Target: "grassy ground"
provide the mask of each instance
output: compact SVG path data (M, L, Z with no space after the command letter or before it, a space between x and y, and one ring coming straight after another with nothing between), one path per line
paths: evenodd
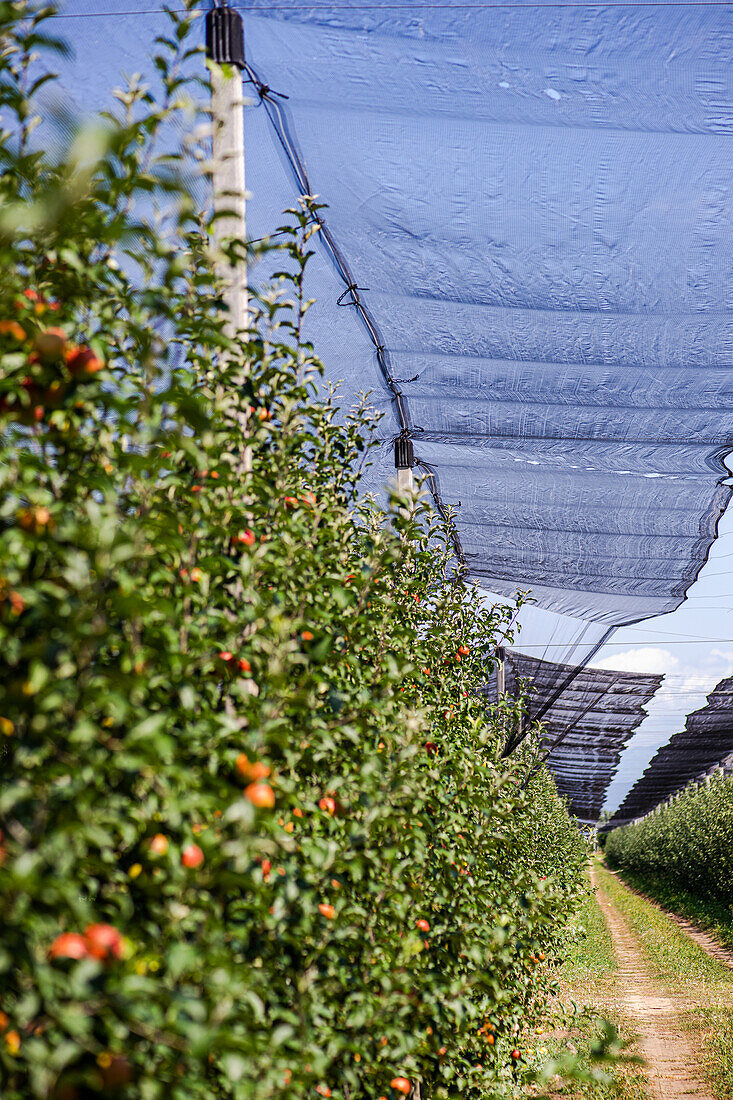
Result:
M718 1098L728 1100L733 1096L733 971L710 957L671 920L654 906L625 887L618 878L599 865L599 879L605 891L639 937L654 972L680 1007L681 1020L701 1054L701 1063Z
M624 870L620 873L623 880L633 888L655 899L666 909L712 932L722 945L733 949L733 910L722 902L700 898L679 885L657 876L635 873Z
M589 1078L600 1069L592 1051L606 1031L605 1019L615 1028L619 1035L617 1047L631 1045L634 1037L628 1022L620 1016L614 1002L616 964L610 936L595 896L591 894L580 911L568 941L565 957L559 970L559 992L555 1008L557 1018L535 1037L537 1052L547 1058L559 1060L576 1052L579 1058L579 1072L589 1080L572 1080L560 1086L555 1082L551 1095L581 1100L645 1100L645 1074L640 1066L623 1061L603 1067L606 1080L594 1081Z

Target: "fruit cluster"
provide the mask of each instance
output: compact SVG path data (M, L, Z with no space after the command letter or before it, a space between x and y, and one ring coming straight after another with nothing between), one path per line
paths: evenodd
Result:
M58 301L49 302L33 288L26 288L14 304L17 317L0 321L0 340L5 346L4 362L19 365L6 375L0 399L0 415L23 425L37 424L43 420L49 411L58 408L72 397L80 404L79 385L103 369L104 363L88 345L71 343L65 330L58 326L43 327L38 316L47 309L59 310Z

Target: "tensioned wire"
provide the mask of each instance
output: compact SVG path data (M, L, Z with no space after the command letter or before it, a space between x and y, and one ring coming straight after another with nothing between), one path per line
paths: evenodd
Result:
M563 8L594 9L678 7L713 8L730 6L730 0L632 0L620 3L591 2L568 2L564 0L549 0L545 3L539 2L517 3L469 3L443 4L411 2L376 5L358 4L323 3L319 0L318 7L330 10L374 12L394 10L480 10L503 9ZM57 13L54 18L67 19L162 14L166 8L155 8L111 12ZM272 11L312 11L315 5L286 5L268 4L266 8L233 3L228 5L235 10L265 16ZM176 14L186 14L190 10L183 8L166 9Z
M688 637L675 640L673 636L668 635L663 638L654 638L635 641L610 641L602 643L607 646L620 646L627 649L637 649L643 646L652 646L658 642L665 644L676 644L680 645L705 643L712 645L733 643L733 638L692 638ZM555 648L568 648L568 643L546 644L548 643L528 644L522 643L521 650L530 649L539 650Z

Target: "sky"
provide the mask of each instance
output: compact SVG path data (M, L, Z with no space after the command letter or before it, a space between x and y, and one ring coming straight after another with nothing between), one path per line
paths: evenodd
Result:
M686 716L705 704L707 694L725 677L733 674L733 507L729 507L720 521L718 535L698 579L691 587L685 600L677 610L633 626L620 628L589 664L596 667L643 673L664 673L662 685L647 707L647 715L626 747L615 777L609 788L604 809L613 812L659 748L684 727Z

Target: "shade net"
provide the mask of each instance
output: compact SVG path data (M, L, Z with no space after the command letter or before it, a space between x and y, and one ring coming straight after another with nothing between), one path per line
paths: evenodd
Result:
M727 137L731 134L731 19L726 10L677 7L572 9L433 7L366 9L355 4L271 10L263 2L245 14L248 58L260 79L290 98L280 103L284 125L260 106L249 113L246 124L253 227L265 230L277 207L266 187L279 170L293 173L284 155L280 130L307 170L309 187L329 205L324 216L387 352L385 364L346 327L357 307L335 309L336 293L321 295L335 333L351 333L327 353L346 386L371 385L393 431L412 429L417 453L436 472L443 501L459 506L458 529L468 569L494 592L528 587L545 608L614 625L675 608L703 561L728 494L721 459L733 431L729 361L731 338ZM381 369L400 381L401 411Z
M372 472L376 484L392 475L391 438L407 429L442 501L458 509L457 544L471 574L498 595L529 588L543 608L611 626L674 609L704 560L729 491L721 460L733 436L731 227L729 142L733 127L733 24L729 8L674 5L567 7L524 5L301 3L250 0L242 9L252 97L245 124L250 233L269 234L306 187L326 202L324 244L312 266L308 292L318 300L309 322L330 378L343 380L344 402L370 389L385 443ZM121 70L156 81L144 54L166 21L154 0L65 0L58 29L70 39L75 57L61 66L64 95L84 109L106 105Z
M542 720L542 754L554 776L559 793L566 798L573 814L582 821L595 823L599 819L606 792L619 761L621 751L645 715L644 707L661 683L662 675L647 675L573 666L544 661L513 652L505 655L505 693L514 697L524 696L527 701L527 726L535 719ZM498 697L495 674L487 687L487 699L493 703Z
M708 696L706 705L688 716L684 730L672 737L668 744L659 749L642 776L631 789L610 821L611 826L621 825L644 815L694 780L703 776L717 766L728 763L733 754L733 676L722 680Z

